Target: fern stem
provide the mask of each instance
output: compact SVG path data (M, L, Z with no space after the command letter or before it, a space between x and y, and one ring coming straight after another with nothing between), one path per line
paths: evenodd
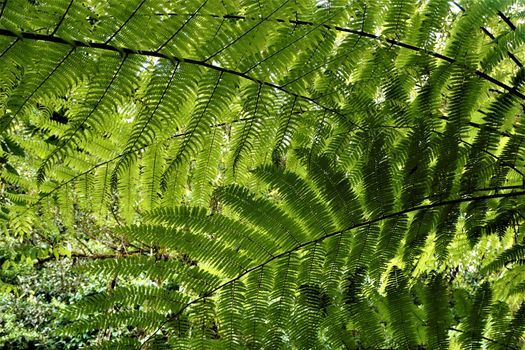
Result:
M512 31L514 31L516 30L516 26L511 22L509 18L504 15L501 11L498 11L498 14L501 19L507 24Z

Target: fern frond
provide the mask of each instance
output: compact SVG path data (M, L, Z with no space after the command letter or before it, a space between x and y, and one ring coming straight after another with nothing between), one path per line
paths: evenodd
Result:
M415 9L416 5L415 1L393 1L389 3L389 7L387 11L386 16L384 23L383 35L389 37L393 35L399 40L403 39L405 30L407 29L408 19L411 18Z
M410 294L407 293L408 282L401 270L394 266L390 272L386 288L386 302L393 333L394 342L400 347L407 348L415 348L417 344L415 329L415 324L411 309L412 303L410 299Z
M139 308L143 310L161 310L165 312L176 310L182 305L188 302L188 298L179 292L160 289L155 286L133 286L128 288L120 287L108 292L102 293L87 297L73 307L64 311L64 316L69 319L73 319L81 317L85 313L92 315L109 312L115 307L120 309L123 308Z
M201 151L197 158L195 170L191 179L192 197L192 202L196 205L205 206L209 204L214 188L214 182L218 182L218 177L220 176L221 156L221 147L224 141L224 132L217 127L206 136L206 148Z
M283 110L279 119L279 125L272 154L272 159L273 163L277 165L283 163L283 155L289 146L291 142L291 136L293 132L297 126L297 116L298 115L294 114L296 107L297 102L297 97L294 97L287 101L283 104Z
M525 257L525 246L521 244L517 244L506 250L501 254L493 261L484 267L482 270L483 273L489 273L500 269L512 263L521 263Z
M269 266L264 266L248 276L247 281L247 290L245 298L245 319L248 321L243 324L245 325L244 334L247 348L256 349L263 347L263 340L261 335L265 333L267 327L266 322L270 299L269 298L272 287L272 270Z
M407 229L407 217L404 215L400 215L385 221L381 230L377 244L374 258L370 266L372 275L378 276L382 273L389 260L391 260L395 256Z
M182 162L187 162L202 149L202 137L209 132L211 127L221 116L227 109L229 102L233 99L233 95L236 91L237 79L230 76L223 76L222 72L217 75L212 73L208 78L203 80L198 90L198 96L192 116L189 122L185 136L174 158L167 167L162 177L162 188L165 189L168 183L168 179Z
M162 279L181 285L187 290L197 294L204 293L220 283L220 277L196 266L183 257L179 259L159 259L154 256L134 256L126 258L98 260L85 265L79 271L87 271L92 274L102 276L108 278L112 278L116 273L123 278L136 278L141 277L155 281Z
M490 306L492 294L489 283L485 282L477 289L471 308L471 310L464 321L464 331L460 336L460 340L465 348L469 348L471 349L479 347L481 344L483 331L485 327L490 310L489 306Z
M266 330L263 338L265 347L278 348L285 344L286 338L292 336L287 331L290 320L287 315L291 314L295 298L295 289L297 281L297 274L299 267L299 259L297 254L291 253L279 261L275 269L272 291L269 298L270 302L268 310L268 318L271 322L270 326Z
M165 158L164 156L165 148L160 145L155 145L157 146L148 147L141 156L140 163L142 166L142 171L140 175L140 180L141 198L140 207L145 210L151 210L157 206L160 202L160 179L162 175L162 172L165 166Z
M138 347L142 344L138 340L134 338L122 337L106 341L102 341L88 348L90 349L97 350L108 350L113 349L124 350Z
M265 166L254 170L253 174L262 181L278 189L286 206L307 228L306 232L312 232L318 235L322 233L328 233L333 231L335 227L332 220L327 206L318 197L307 182L296 174L282 170L276 167L269 166Z
M434 274L425 288L425 299L424 301L426 317L426 330L428 346L434 349L448 349L449 344L448 331L451 321L451 317L449 307L449 294L447 282L442 275Z
M228 276L234 276L247 269L250 264L250 256L255 253L258 257L261 253L253 252L249 250L237 252L237 247L233 245L226 246L217 240L203 235L190 232L183 230L167 229L161 226L144 226L131 227L127 235L149 245L155 245L159 247L172 249L176 252L182 253L187 255L191 258L215 269ZM198 247L206 247L201 251L197 251L193 248Z
M94 315L88 319L77 320L63 328L60 333L64 335L72 335L95 330L106 329L110 327L121 329L123 329L128 326L146 329L152 329L151 325L162 322L165 315L153 311L147 312L139 310L128 310L116 312L100 314Z
M92 85L87 94L86 99L75 112L76 116L71 126L62 137L59 145L44 161L39 169L39 177L42 178L52 165L73 147L84 143L88 134L90 129L96 129L104 125L104 116L115 112L118 102L123 100L125 95L129 95L132 89L138 84L137 77L133 72L137 71L143 60L136 57L130 57L126 55L123 57L112 55L100 59L97 63L97 71L95 75L92 79Z
M351 183L346 175L335 167L335 161L323 155L319 156L315 156L303 149L296 151L307 170L309 176L318 189L320 189L323 200L328 204L331 209L334 220L338 223L337 228L343 228L350 227L361 219L363 215L357 196L352 190Z
M366 268L371 263L379 235L380 229L378 225L374 223L358 228L357 231L354 235L348 263L350 271L353 271L358 268Z
M244 316L243 301L245 293L245 288L242 282L237 281L230 284L221 291L221 295L219 296L218 307L219 312L217 316L218 320L218 326L221 330L220 338L224 341L225 345L231 348L239 348L243 345L243 331L242 327Z
M362 268L358 268L354 272L350 273L345 277L343 297L344 303L350 314L352 322L359 333L360 344L364 347L371 347L378 348L382 346L384 341L384 336L382 327L380 323L380 318L375 309L371 307L370 299L366 289L366 270Z
M217 196L222 203L240 214L243 220L250 222L254 226L265 231L267 239L274 241L277 248L276 252L283 251L301 243L306 241L306 237L313 235L311 234L305 234L297 222L285 212L269 201L262 198L254 198L250 192L245 188L234 186L220 188L217 192Z
M200 234L222 242L228 242L227 245L234 249L257 259L264 257L272 256L279 251L279 239L274 242L260 238L260 231L254 230L240 221L232 219L222 215L209 215L207 211L202 208L177 207L169 209L165 208L154 211L147 215L149 220L156 224L163 224L176 229L191 230L192 234Z
M0 1L0 229L21 242L4 248L5 268L15 270L15 264L43 264L53 257L70 256L81 272L112 282L109 288L65 309L65 335L86 333L98 339L92 345L102 348L298 348L497 348L522 346L523 322L523 224L524 136L523 12L513 0L446 1L244 0L139 0L102 2L62 0Z
M296 325L293 329L294 331L291 335L299 346L317 348L321 346L318 333L320 323L326 312L329 302L329 297L322 288L323 274L323 258L326 254L323 244L315 244L307 250L303 258L301 269L299 276L300 284L298 289L299 293L292 316L295 321Z
M394 204L394 196L391 182L390 167L390 161L385 155L384 135L379 134L368 136L372 139L367 148L367 162L363 166L363 178L365 186L365 192L367 208L371 216L377 216L384 215L392 211Z
M244 91L243 119L246 119L242 125L242 129L237 132L233 142L235 143L231 162L234 175L239 163L246 154L251 152L254 146L256 136L260 134L263 121L270 117L270 112L269 107L271 99L275 97L270 89L260 84L250 84Z
M521 304L518 309L514 313L512 319L502 328L500 332L496 334L495 341L494 343L490 344L491 348L498 349L508 349L519 348L522 341L521 338L525 329L525 309L524 304Z

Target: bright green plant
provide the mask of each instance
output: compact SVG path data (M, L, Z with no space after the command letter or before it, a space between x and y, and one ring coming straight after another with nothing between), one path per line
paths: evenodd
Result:
M523 205L524 81L525 5L512 0L482 0L457 3L442 0L334 1L292 0L117 1L72 0L6 1L0 6L0 77L2 213L4 232L26 242L37 233L53 237L48 254L104 258L80 265L83 272L101 275L109 281L107 290L66 308L62 316L71 320L61 331L69 336L95 330L107 335L100 348L330 348L470 348L519 349L525 346ZM87 215L102 229L77 237L80 218ZM112 237L93 252L82 246L83 239L94 244L102 237Z

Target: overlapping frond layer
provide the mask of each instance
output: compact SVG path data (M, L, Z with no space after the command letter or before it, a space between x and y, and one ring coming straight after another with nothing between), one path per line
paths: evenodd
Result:
M101 225L103 233L85 233L92 240L109 235L112 254L92 255L93 261L80 268L111 280L108 290L87 298L64 312L72 321L63 331L69 333L114 328L119 337L100 344L100 348L335 348L518 348L524 346L523 219L525 128L524 5L508 0L450 1L236 0L136 0L130 1L10 0L0 2L0 229L25 241L38 232L53 232L47 254L68 255L57 248L65 244L84 249L74 238L81 217Z
M160 209L148 213L143 224L126 229L125 235L129 239L152 247L162 255L148 260L122 259L113 263L96 263L90 270L139 278L155 278L152 272L169 262L181 273L159 274L165 278L158 287L161 291L173 282L188 301L167 309L156 308L167 318L162 324L162 334L174 334L171 321L180 322L187 316L191 319L194 308L200 309L201 303L215 301L201 317L205 317L207 326L189 325L189 333L181 337L193 345L193 326L199 336L221 345L277 348L291 342L300 346L323 343L325 333L334 344L346 344L348 335L361 346L400 346L409 348L427 344L440 348L446 347L450 340L449 330L461 327L460 341L466 345L478 344L483 338L490 312L490 283L486 281L472 297L474 301L463 316L451 320L448 297L451 287L439 271L425 277L410 278L410 270L404 271L396 266L388 267L390 261L402 258L402 243L417 234L406 223L408 215L424 216L433 212L422 206L367 219L362 215L348 226L337 230L334 218L334 231L321 234L301 234L301 213L284 200L273 202L238 185L220 187L215 195L224 206L221 213L210 214L206 209L186 206ZM335 171L319 175L313 167L305 171L313 176L311 180L304 178L284 189L290 194L310 187L311 200L322 202L325 188L317 186L317 179L321 185L339 182L341 193L350 191L351 185ZM515 252L508 251L486 270L497 271L498 262L517 261L522 255L516 245ZM274 168L275 177L259 177L264 182L276 184L293 174ZM491 196L493 200L520 195L520 193L507 193ZM388 332L392 332L392 344L383 333L380 323L386 324ZM333 204L328 207L327 219L338 217ZM338 334L326 320L338 321L342 328ZM423 259L423 252L404 256L411 265L413 256ZM455 201L469 203L485 198L473 197ZM436 259L433 270L447 271ZM449 201L432 204L443 207L452 205ZM256 170L258 174L270 173L267 167ZM291 196L287 202L305 202ZM201 284L192 281L197 275L202 277ZM106 304L99 302L89 304L103 308ZM375 289L382 285L385 289L384 295ZM312 161L322 164L323 159L313 157ZM375 312L371 305L384 305ZM415 298L421 287L422 298ZM463 205L462 215L469 209ZM406 244L404 250L415 246ZM422 302L424 310L417 308Z

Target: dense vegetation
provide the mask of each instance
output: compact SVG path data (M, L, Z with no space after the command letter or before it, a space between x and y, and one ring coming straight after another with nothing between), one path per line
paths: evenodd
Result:
M0 274L0 346L14 348L71 349L83 346L112 349L200 348L284 349L521 349L525 347L525 235L525 171L525 106L525 3L513 0L369 0L109 0L0 0Z

